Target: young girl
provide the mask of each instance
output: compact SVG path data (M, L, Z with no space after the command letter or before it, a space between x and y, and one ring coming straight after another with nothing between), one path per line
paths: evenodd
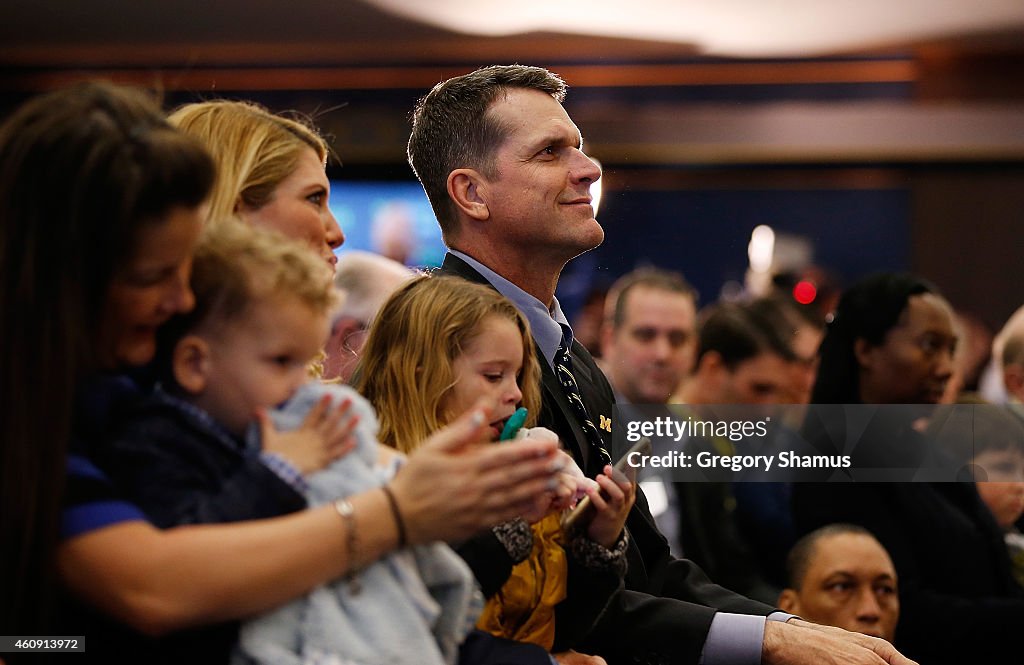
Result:
M367 339L355 377L355 386L377 409L381 427L379 437L383 443L409 453L423 436L457 417L482 395L490 395L499 402L490 430L495 441L519 404L527 407L531 423L538 412L540 399L539 371L527 322L511 302L489 288L451 277L422 277L398 290L381 309ZM505 523L459 547L489 599L478 626L493 634L538 644L556 652L571 648L587 635L613 593L620 587L625 568L625 520L635 497L631 483L612 481L610 466L595 482L587 482L566 454L572 472L562 474L569 491L554 489L538 497L531 515ZM560 524L562 510L581 493L590 496L597 510L594 518L579 532L563 534ZM555 436L538 427L525 436Z

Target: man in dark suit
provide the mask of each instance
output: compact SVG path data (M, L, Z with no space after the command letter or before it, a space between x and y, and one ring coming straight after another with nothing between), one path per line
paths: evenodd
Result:
M581 134L562 107L565 82L544 69L514 65L489 67L440 83L415 108L408 157L429 198L449 249L441 271L491 285L516 303L530 321L543 373L543 407L539 422L555 431L589 475L595 475L609 460L613 394L607 380L586 349L576 342L554 295L559 276L567 261L601 244L605 234L595 218L589 187L601 177L600 167L583 153ZM640 492L627 523L629 534L627 589L615 598L583 649L601 654L612 663L814 663L831 662L904 664L909 662L884 642L798 621L764 621L773 609L716 586L690 561L671 558L666 541L656 529L645 499Z

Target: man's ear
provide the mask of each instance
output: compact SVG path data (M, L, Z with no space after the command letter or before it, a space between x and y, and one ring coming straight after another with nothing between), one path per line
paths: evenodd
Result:
M781 593L778 599L777 605L779 609L790 614L794 614L798 615L801 613L799 599L796 591L790 588L786 588Z
M474 169L462 168L451 171L447 180L447 189L449 196L459 210L472 219L478 221L485 221L490 218L490 212L484 197L485 181L481 174Z
M729 371L719 351L709 350L702 355L697 362L695 368L695 373L699 374L707 378L719 381L724 373Z
M174 378L177 384L188 393L194 395L201 393L207 386L211 366L209 345L199 336L190 334L181 339L175 347L172 359L172 369Z
M715 396L715 401L727 387L731 372L719 351L709 350L702 355L694 367L693 376L697 377L706 394Z
M325 347L329 355L335 353L346 354L350 355L359 349L350 349L347 344L348 340L351 335L364 329L358 320L349 316L342 316L334 324Z
M855 358L860 368L870 368L873 358L872 350L876 347L863 338L856 338L854 342L853 350Z
M600 343L602 356L607 357L611 348L615 333L615 331L612 323L608 321L604 321L601 326L600 333Z

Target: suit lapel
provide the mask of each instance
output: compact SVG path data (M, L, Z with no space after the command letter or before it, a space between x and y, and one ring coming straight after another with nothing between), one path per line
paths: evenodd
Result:
M593 376L590 367L592 362L592 358L582 345L574 339L570 349L570 353L573 363L573 367L574 375L579 376L582 381L578 379L577 383L581 385L584 383L588 385L593 383Z

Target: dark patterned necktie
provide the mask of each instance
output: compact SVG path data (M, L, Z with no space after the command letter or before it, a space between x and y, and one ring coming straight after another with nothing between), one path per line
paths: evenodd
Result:
M577 383L572 372L572 362L569 352L569 337L563 327L562 339L555 356L555 369L557 377L581 427L584 431L588 442L601 461L603 466L611 463L611 459L598 431L591 419L582 400Z

